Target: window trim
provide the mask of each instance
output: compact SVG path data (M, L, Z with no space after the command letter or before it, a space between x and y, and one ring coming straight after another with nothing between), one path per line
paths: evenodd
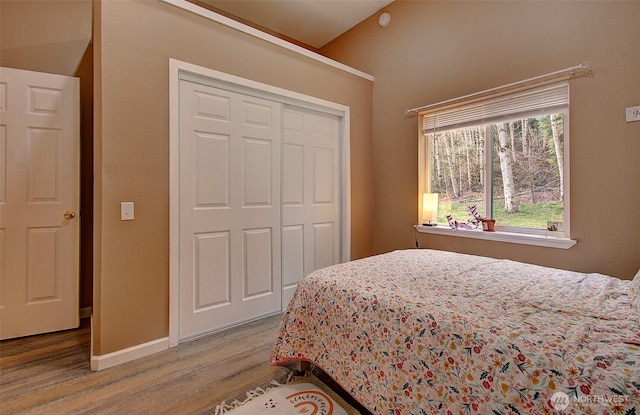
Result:
M553 248L568 249L575 245L578 241L567 238L561 238L540 234L517 232L509 232L502 230L498 230L494 232L487 232L480 230L456 230L452 229L447 225L431 226L415 225L416 231L420 233L469 238L483 240L547 247Z
M567 79L556 80L545 82L545 84L565 84L567 88L567 102L565 107L556 112L563 113L566 121L563 125L565 138L563 145L564 157L564 196L563 206L564 236L560 238L552 237L547 237L544 229L507 227L496 224L496 232L488 232L468 230L453 230L446 223L438 227L429 227L418 225L416 228L419 232L455 236L471 237L472 238L524 244L557 247L567 249L576 244L576 240L571 240L570 215L570 119L570 87ZM418 137L418 223L421 223L420 211L422 213L422 193L431 191L428 175L432 153L427 136L429 132L424 130L424 119L442 109L448 109L491 99L497 95L491 95L486 97L472 99L467 102L463 101L457 102L453 105L446 105L440 108L432 107L425 111L418 113L418 122L419 126ZM490 211L493 197L491 186L485 185L484 205L485 212ZM492 140L485 140L485 165L491 165ZM540 88L540 83L526 88L518 88L497 94L500 97L514 93ZM455 129L455 126L447 126L440 131ZM478 124L485 124L484 120L478 120ZM498 122L490 119L486 124ZM535 115L537 111L532 111L531 116ZM486 177L485 184L491 178ZM553 112L553 108L548 109ZM474 235L465 235L469 233Z

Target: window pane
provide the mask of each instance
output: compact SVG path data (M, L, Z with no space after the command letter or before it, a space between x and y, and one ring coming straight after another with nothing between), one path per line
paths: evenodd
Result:
M563 166L564 118L562 114L553 114L534 118L528 118L493 124L490 129L493 149L492 173L493 215L497 226L509 226L526 228L545 229L547 221L563 221Z
M545 230L548 222L564 222L564 143L569 141L568 132L569 116L568 112L569 92L568 82L560 82L530 89L513 91L481 99L472 99L427 109L420 115L425 141L420 141L419 149L421 157L419 187L421 192L439 193L438 223L446 223L448 213L456 221L464 223L470 221L469 207L476 205L479 216L495 218L497 228L504 227ZM553 225L559 230L565 226Z
M563 201L564 115L559 113L492 124L487 128L481 125L427 134L431 146L430 177L431 192L439 193L438 223L447 223L447 215L452 215L454 220L464 223L473 218L469 215L469 207L476 205L480 216L495 218L497 226L504 226L539 229L545 229L547 221L564 221ZM484 160L486 130L491 134L492 155L491 174L492 214L484 214L485 177Z
M469 214L468 206L476 205L480 215L484 217L484 168L485 130L481 125L459 129L427 134L427 138L430 142L431 157L429 163L431 169L430 176L431 192L439 193L438 223L447 223L447 215L452 215L455 221L466 222L472 218Z

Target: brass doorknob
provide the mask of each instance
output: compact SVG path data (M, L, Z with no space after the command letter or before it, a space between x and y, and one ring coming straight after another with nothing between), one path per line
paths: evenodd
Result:
M74 211L69 211L71 210L67 211L63 214L64 219L70 220L74 218L75 218L76 214Z

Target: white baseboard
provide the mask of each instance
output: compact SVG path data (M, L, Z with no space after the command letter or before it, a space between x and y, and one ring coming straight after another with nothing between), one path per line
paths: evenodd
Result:
M91 371L98 371L121 364L165 350L169 349L169 337L163 338L110 353L104 355L94 356L91 357Z

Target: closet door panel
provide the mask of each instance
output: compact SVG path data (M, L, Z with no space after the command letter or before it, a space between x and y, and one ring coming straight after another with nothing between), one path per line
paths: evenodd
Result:
M274 280L272 271L273 267L273 259L272 228L265 228L261 229L252 229L244 231L244 278L245 282L242 301L249 300L257 296L272 295L276 289L273 284ZM276 290L280 290L280 285Z
M336 263L334 244L336 230L334 222L330 222L326 223L313 223L313 237L314 269L320 269L332 265Z
M193 307L196 312L213 307L228 305L231 301L230 290L231 281L229 257L229 250L230 248L228 231L194 235L194 262L198 265L194 272L194 289L196 302Z
M186 339L261 316L280 311L282 294L280 202L281 127L282 104L188 81L180 80L180 91L180 279L179 340Z
M304 227L301 225L283 226L282 238L283 268L283 290L294 290L301 277L304 273Z
M285 106L283 116L283 155L282 166L283 182L282 191L283 197L282 204L283 264L284 274L283 305L287 304L294 292L298 282L306 275L314 270L335 264L340 261L340 212L339 117L297 107Z
M194 207L203 208L211 207L224 208L229 208L229 193L230 135L208 134L200 132L194 132L194 161L193 165L194 173Z

